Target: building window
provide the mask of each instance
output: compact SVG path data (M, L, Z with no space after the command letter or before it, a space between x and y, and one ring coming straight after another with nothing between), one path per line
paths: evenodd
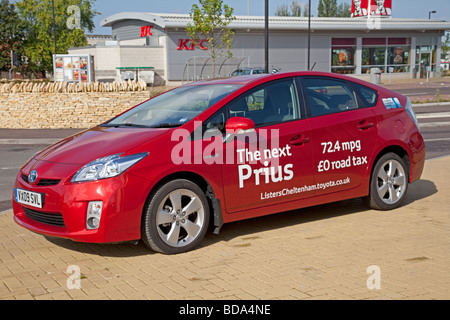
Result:
M362 49L361 72L364 74L369 74L371 68L379 68L383 74L391 68L393 72L410 72L410 56L409 54L411 49L410 38L362 38Z
M388 68L391 67L394 73L401 72L410 72L410 53L411 47L410 42L410 38L388 38Z
M331 71L335 73L344 74L355 74L355 60L356 38L332 38L332 66Z
M361 71L364 75L365 73L369 74L371 68L379 68L382 73L386 72L386 38L362 38L362 62Z

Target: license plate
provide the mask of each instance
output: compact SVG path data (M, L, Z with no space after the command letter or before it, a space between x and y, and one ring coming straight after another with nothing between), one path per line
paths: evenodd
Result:
M43 198L42 194L16 188L15 191L15 198L16 202L38 208L42 208L43 206Z

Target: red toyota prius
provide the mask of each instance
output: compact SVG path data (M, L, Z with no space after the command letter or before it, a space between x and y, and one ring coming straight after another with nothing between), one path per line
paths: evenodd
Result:
M211 225L217 234L224 223L315 205L360 197L373 209L388 210L398 207L405 198L409 184L421 178L425 158L425 146L409 98L394 92L350 77L318 72L298 72L270 75L253 75L193 83L182 86L146 101L104 123L58 142L35 155L23 166L17 177L13 194L14 219L20 225L32 231L49 236L66 238L82 242L103 243L142 240L154 251L170 254L191 250L199 244Z

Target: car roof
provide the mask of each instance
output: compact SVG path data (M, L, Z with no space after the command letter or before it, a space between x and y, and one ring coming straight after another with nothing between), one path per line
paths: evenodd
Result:
M332 78L351 81L373 87L377 87L367 82L346 75L342 75L334 73L313 71L299 71L297 72L291 72L271 74L260 74L246 75L235 77L218 78L209 80L205 80L194 82L186 85L193 85L191 86L199 85L216 84L223 85L223 84L248 85L254 82L267 82L273 80L290 77L299 76L319 76Z
M270 75L264 74L258 74L256 75L246 75L235 77L231 77L219 78L208 80L204 80L190 83L189 85L195 86L196 85L223 84L227 84L246 85L251 83L262 78L269 76Z

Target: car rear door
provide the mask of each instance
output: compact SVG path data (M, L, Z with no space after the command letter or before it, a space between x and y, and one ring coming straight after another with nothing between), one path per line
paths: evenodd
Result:
M313 159L314 180L317 188L315 195L317 196L359 187L369 172L369 164L377 139L377 125L375 112L372 107L368 106L354 89L350 82L338 78L326 77L303 76L301 80L302 86L304 92L311 129L311 140Z

